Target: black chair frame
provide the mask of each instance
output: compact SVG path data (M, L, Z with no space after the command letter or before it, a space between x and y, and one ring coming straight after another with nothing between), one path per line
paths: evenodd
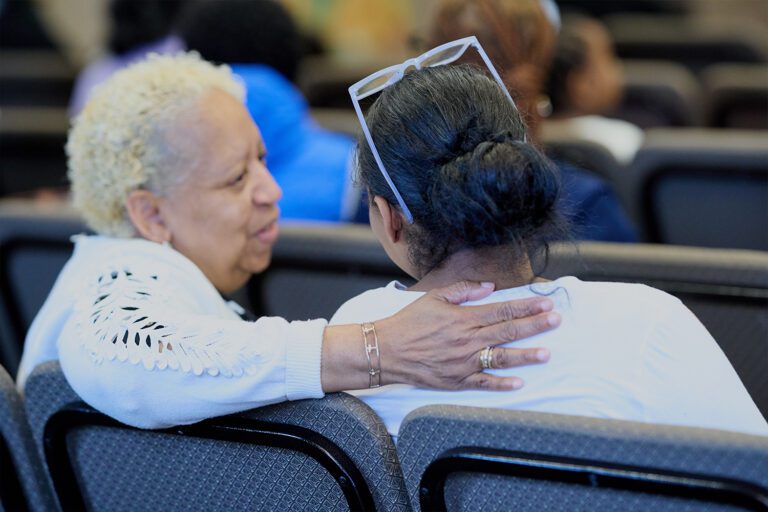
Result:
M26 334L27 328L23 320L21 310L14 299L14 295L11 285L9 260L0 254L0 297L7 311L15 339L22 343ZM1 243L2 252L12 252L15 247L20 246L32 248L47 249L60 249L64 247L71 248L71 244L67 241L43 240L21 236L9 238Z
M0 436L0 474L4 475L0 481L0 509L22 512L28 510L25 495L18 477L18 471L16 465L13 460L10 450L3 436Z
M306 271L338 272L342 274L363 275L367 277L392 277L394 273L402 274L402 282L408 282L408 276L398 269L393 269L394 263L379 265L374 263L362 262L325 260L311 261L300 256L281 255L273 259L268 269L264 272L253 276L247 286L247 298L257 316L275 314L266 309L264 297L264 283L269 277L271 271L276 273L282 270L300 269Z
M422 510L447 510L444 493L446 480L451 473L469 472L501 475L574 484L591 487L597 487L665 495L740 506L751 510L768 511L768 489L737 480L689 474L644 467L623 465L588 460L473 447L460 447L445 451L427 466L420 481L419 497Z
M323 436L308 429L298 426L261 421L240 416L225 416L190 425L151 431L160 433L251 444L287 449L300 452L315 460L328 471L342 490L351 510L375 510L372 493L362 475L351 459L333 443ZM78 427L97 426L139 430L121 423L95 410L83 402L73 402L61 408L49 418L45 425L43 442L46 461L58 499L63 510L72 511L86 510L85 502L80 490L75 471L66 443L67 433Z
M653 212L654 198L654 192L659 181L665 178L678 176L687 177L694 176L686 170L695 170L698 175L705 175L713 177L734 178L734 174L715 169L703 170L696 166L688 168L681 166L676 166L673 168L659 168L653 174L649 175L642 188L640 197L641 205L641 209L644 213L644 217L643 221L646 235L651 243L669 243L662 239L659 220ZM754 180L757 182L768 180L768 174L755 170L747 170L739 173L737 177Z

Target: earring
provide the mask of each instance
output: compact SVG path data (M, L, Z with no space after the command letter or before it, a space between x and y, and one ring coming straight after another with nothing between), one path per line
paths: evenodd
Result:
M540 117L545 118L549 117L552 114L553 110L552 104L549 95L540 95L537 100L536 105L536 110Z

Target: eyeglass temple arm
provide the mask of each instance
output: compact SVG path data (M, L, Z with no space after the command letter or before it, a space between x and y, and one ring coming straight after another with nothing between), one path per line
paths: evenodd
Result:
M520 112L508 89L495 68L491 62L489 58L483 49L479 42L475 41L476 47L477 50L489 70L494 78L502 89L515 109ZM527 135L525 132L523 135L523 142L527 142Z
M374 143L361 109L359 103L354 94L351 94L353 105L359 119L363 132L377 164L381 172L395 196L409 224L413 224L413 217L399 192L385 168Z

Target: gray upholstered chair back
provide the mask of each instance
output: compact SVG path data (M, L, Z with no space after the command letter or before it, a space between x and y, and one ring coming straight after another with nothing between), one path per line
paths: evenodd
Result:
M43 512L51 510L55 506L42 465L35 447L24 410L22 400L17 391L13 381L4 368L0 367L0 470L0 510L16 511L29 509L33 512Z
M723 128L760 129L768 129L768 67L764 64L736 64L729 63L709 66L702 74L702 78L707 98L707 122L709 126Z
M349 510L345 495L361 477L370 493L369 504L379 510L398 511L408 510L407 498L394 447L382 423L370 408L352 396L341 393L327 396L323 399L287 403L209 421L196 425L159 431L146 431L112 424L80 402L66 382L57 363L47 363L35 369L25 388L26 407L36 442L42 450L48 435L48 465L56 483L59 497L69 503L73 480L61 471L67 452L87 509L96 511L161 510ZM318 453L330 454L334 460L348 460L354 467L346 473L328 469L313 456ZM259 444L271 428L283 432L283 444L271 445ZM313 432L312 447L300 452L293 438L306 435L307 431ZM70 423L65 448L55 435L66 423ZM364 499L365 489L361 486L357 490ZM77 424L85 416L87 423Z
M584 280L631 282L643 283L665 291L679 298L701 321L717 341L742 380L763 415L768 417L768 373L766 367L768 356L768 252L637 244L583 243L578 246L561 244L552 250L545 276L552 278L567 275L574 275Z
M731 130L659 129L647 131L645 145L638 151L631 169L632 185L622 192L630 196L626 203L632 206L634 217L641 219L646 241L682 245L768 250L768 139L764 131Z
M613 116L629 121L644 129L656 127L676 127L695 126L700 122L702 115L701 105L702 89L693 73L680 64L666 60L647 60L641 59L628 59L623 61L625 83L622 100Z
M13 200L0 201L0 361L11 374L15 374L21 354L21 349L26 332L51 289L60 271L72 253L73 247L70 236L87 231L85 225L72 210L64 206L48 205L37 205L31 201Z
M405 418L400 431L397 447L411 500L418 511L420 500L444 496L447 511L575 511L598 510L643 511L680 511L764 510L768 505L768 438L701 429L665 426L522 411L511 411L455 406L430 406L415 410ZM719 502L716 498L740 501L743 508ZM733 491L718 494L717 488Z
M328 130L340 133L346 134L352 137L357 137L361 132L360 122L355 112L348 108L314 108L309 112L313 119L322 127Z
M603 19L611 33L618 56L623 59L661 59L673 61L684 65L696 74L709 65L722 62L757 63L768 63L768 51L764 34L764 28L759 20L739 17L729 20L724 17L717 18L717 23L708 23L703 17L663 16L645 13L629 14L618 13Z
M254 277L249 284L249 297L257 314L281 316L290 320L304 320L310 318L330 318L345 301L364 291L385 285L393 279L410 280L407 276L389 259L368 226L348 225L327 227L286 223L282 225L280 238L274 248L270 268L265 272Z
M545 152L549 158L559 162L566 162L595 174L612 184L626 172L624 165L620 164L607 148L600 144L558 134L552 134L544 140Z

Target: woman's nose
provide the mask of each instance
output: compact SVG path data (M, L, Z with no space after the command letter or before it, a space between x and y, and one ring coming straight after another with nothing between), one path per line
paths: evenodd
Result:
M266 167L262 166L258 171L255 185L253 189L253 200L256 205L272 205L278 202L282 197L282 190Z

